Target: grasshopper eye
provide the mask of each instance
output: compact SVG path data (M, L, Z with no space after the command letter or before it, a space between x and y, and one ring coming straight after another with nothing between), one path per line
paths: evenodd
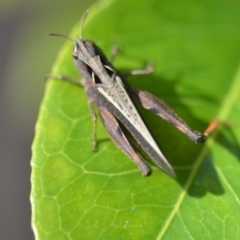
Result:
M93 45L93 41L89 40L85 40L85 42L88 46L93 47L94 43Z
M76 43L73 51L72 54L74 57L78 57L79 47L80 46Z
M74 52L78 52L80 47L79 46L77 42L75 45Z

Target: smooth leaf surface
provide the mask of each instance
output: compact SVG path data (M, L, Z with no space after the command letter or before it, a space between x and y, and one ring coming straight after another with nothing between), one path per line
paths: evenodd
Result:
M239 158L240 154L239 142L240 86L240 24L239 3L231 1L163 1L147 0L135 1L102 1L91 9L83 29L83 37L94 40L108 56L113 45L120 45L122 52L114 63L116 67L125 71L142 68L149 60L154 63L155 72L152 76L129 77L130 85L149 91L162 99L176 111L192 128L203 131L214 117L232 124L232 128L221 128L203 145L196 145L171 126L144 110L140 110L177 174L177 178L173 179L155 167L151 177L143 178L137 168L109 139L100 121L97 128L98 149L96 153L91 152L93 124L87 105L87 100L83 89L70 83L56 80L48 81L36 128L36 134L33 146L32 171L32 189L31 198L33 213L32 222L35 234L38 239L240 239L240 210L239 201L240 191L238 180L240 172ZM67 42L61 50L52 71L53 75L61 74L77 78L81 77L74 68L71 53L73 46L71 42ZM77 24L70 36L74 39L78 38L79 24ZM50 39L53 43L62 39Z

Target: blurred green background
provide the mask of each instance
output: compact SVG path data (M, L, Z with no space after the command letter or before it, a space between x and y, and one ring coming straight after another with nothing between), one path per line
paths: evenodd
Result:
M31 146L34 134L34 128L44 90L44 76L48 74L60 48L64 41L51 41L53 40L45 35L49 32L56 32L68 35L72 27L81 17L83 12L95 1L91 0L66 1L62 0L55 1L5 0L1 0L0 5L0 31L1 37L0 52L1 56L0 61L0 109L1 113L0 122L1 129L0 140L0 152L1 156L0 167L0 185L1 190L0 205L0 239L22 239L26 240L34 238L31 228L31 211L29 199L30 191L30 170Z

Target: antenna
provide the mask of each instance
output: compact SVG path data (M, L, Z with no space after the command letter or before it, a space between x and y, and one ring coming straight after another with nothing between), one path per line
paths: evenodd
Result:
M90 11L86 11L81 21L80 28L80 39L82 39L82 28L86 18L87 18L87 16L89 12Z
M68 37L64 35L55 33L49 33L46 35L52 36L61 37L66 39L70 41L75 43L75 41Z

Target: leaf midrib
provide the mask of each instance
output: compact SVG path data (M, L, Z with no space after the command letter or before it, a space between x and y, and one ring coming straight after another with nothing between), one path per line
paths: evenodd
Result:
M178 200L175 205L175 206L169 216L165 223L165 224L159 233L156 239L158 240L162 239L162 238L171 224L171 223L175 217L187 194L187 193L191 186L203 163L209 151L214 143L219 131L217 130L213 134L211 138L206 142L202 150L197 158L195 163L193 166L192 170L186 183L181 194L179 196ZM240 64L235 75L235 76L227 94L226 95L225 99L223 100L222 105L218 114L216 118L222 122L226 121L226 120L230 113L240 93Z

